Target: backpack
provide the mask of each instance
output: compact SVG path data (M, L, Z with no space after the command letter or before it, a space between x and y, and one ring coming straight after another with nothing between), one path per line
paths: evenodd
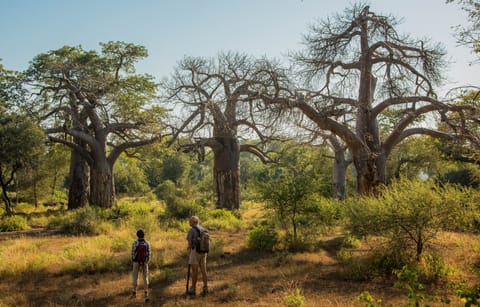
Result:
M198 253L208 253L209 251L210 241L210 237L208 231L202 228L201 230L198 226L194 226L198 233L197 240L196 245L195 243L195 248Z
M147 260L147 245L145 241L139 241L135 251L135 256L134 261L140 263L145 263Z

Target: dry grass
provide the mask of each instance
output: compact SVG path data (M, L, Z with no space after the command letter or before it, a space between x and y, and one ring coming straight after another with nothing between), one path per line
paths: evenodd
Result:
M209 256L209 284L211 292L207 297L185 298L186 268L185 233L174 230L163 229L148 236L153 248L154 257L151 267L151 301L144 304L142 297L133 300L129 298L130 290L130 275L129 248L134 235L126 230L116 230L113 234L87 237L70 237L51 235L30 237L26 235L12 238L2 237L0 251L0 271L2 275L0 283L0 306L224 306L285 306L284 299L296 291L305 299L305 306L366 306L355 302L362 291L369 291L374 298L382 300L384 306L409 306L405 291L393 288L393 280L374 280L366 282L351 281L342 274L342 267L335 257L343 234L337 233L325 238L318 251L292 254L284 253L263 253L247 250L245 246L246 230L213 232L214 250ZM452 270L451 281L468 280L472 283L478 282L471 269L480 265L480 242L477 236L466 234L442 233L435 244ZM446 285L438 285L437 290L449 292L452 302L449 306L463 306ZM89 261L98 266L91 270L80 270L88 268L88 264L74 268L79 263L90 257L95 258ZM258 213L258 208L251 207L245 214L251 221ZM368 251L368 242L363 242L357 253ZM104 257L106 264L98 269L100 260L95 257ZM439 303L427 303L431 306L446 306Z

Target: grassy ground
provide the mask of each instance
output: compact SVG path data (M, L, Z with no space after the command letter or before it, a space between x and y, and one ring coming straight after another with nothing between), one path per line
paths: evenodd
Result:
M0 271L2 275L0 282L0 306L251 306L299 306L302 298L307 306L365 306L365 303L358 303L358 296L365 291L369 291L373 298L382 300L382 304L374 302L374 306L408 306L409 302L405 290L394 288L392 279L376 279L360 282L349 279L336 255L343 237L341 232L331 234L322 238L321 246L316 252L290 253L262 253L249 250L245 247L246 228L227 231L212 231L213 249L208 260L210 295L203 297L186 298L184 294L187 274L185 233L177 230L161 229L146 235L153 248L154 258L151 265L150 301L145 304L141 290L136 299L131 299L129 248L135 234L127 230L117 229L109 234L72 237L37 230L0 236ZM449 281L468 280L471 284L479 282L471 270L480 264L480 242L477 236L464 234L442 233L435 244L451 270ZM434 294L438 291L448 293L452 301L448 306L461 306L465 305L452 293L446 282L425 291ZM252 208L242 214L247 224L258 214L258 209ZM369 242L362 242L361 247L353 251L357 254L367 253L370 247ZM424 303L430 306L446 306L438 301Z

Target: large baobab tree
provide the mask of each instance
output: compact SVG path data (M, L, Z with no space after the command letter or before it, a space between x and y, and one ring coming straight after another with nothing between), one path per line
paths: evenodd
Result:
M261 101L249 96L249 92L256 91L268 92L274 89L275 75L273 65L264 59L254 59L241 53L221 53L215 58L210 59L189 57L183 59L169 80L165 82L165 89L174 109L180 118L176 120L174 139L183 141L187 140L188 146L197 148L203 154L205 146L212 150L214 157L214 188L217 198L216 208L238 209L240 205L240 173L239 160L241 151L249 152L256 155L264 162L270 160L260 146L265 143L273 133L276 127L273 123L279 119L272 113L264 113L265 109ZM247 142L241 144L241 137L258 140L258 143Z
M64 144L73 149L71 170L71 174L79 174L79 178L85 175L85 167L82 163L87 162L90 173L89 202L94 205L102 207L109 207L114 203L115 197L113 166L119 155L127 150L155 142L161 139L163 110L153 104L156 97L156 85L151 76L136 74L134 63L148 55L144 47L122 42L108 42L101 45L101 52L84 50L80 47L67 46L36 56L32 62L27 74L31 87L38 90L32 109L39 115L51 141ZM81 187L85 188L85 184L77 183Z
M299 68L298 72L305 80L305 89L287 90L272 97L264 96L265 101L272 103L288 103L289 106L299 110L322 130L330 131L344 142L352 156L357 178L357 191L363 195L376 191L376 187L386 182L386 161L393 147L409 136L421 134L444 138L455 138L456 134L449 134L421 125L426 117L436 114L441 120L449 120L448 113L457 112L456 118L464 118L463 111L472 110L470 106L462 106L442 101L435 95L434 86L442 80L441 73L443 66L444 50L438 45L433 46L428 42L399 35L394 28L397 24L395 18L378 15L369 10L369 6L355 5L342 14L322 21L311 27L311 31L304 38L305 49L292 56Z

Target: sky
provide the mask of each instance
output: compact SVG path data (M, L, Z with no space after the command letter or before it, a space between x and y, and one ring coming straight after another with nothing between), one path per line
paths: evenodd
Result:
M289 52L303 49L302 36L308 33L309 25L342 12L355 1L342 0L135 0L0 0L0 59L5 68L20 71L26 69L29 63L36 55L68 45L76 46L80 45L85 49L99 49L99 42L120 41L138 44L146 47L149 53L148 58L138 63L137 68L138 72L151 74L159 79L170 75L177 64L184 56L214 56L221 51L239 51L255 56L267 56L271 58L284 58ZM457 4L445 4L445 0L372 0L362 2L370 4L370 11L384 15L392 15L402 20L397 32L410 35L414 38L429 38L444 45L447 51L447 58L451 63L447 75L448 82L443 86L443 90L462 85L479 85L480 64L470 65L475 58L468 48L457 45L452 27L467 24L467 17Z

